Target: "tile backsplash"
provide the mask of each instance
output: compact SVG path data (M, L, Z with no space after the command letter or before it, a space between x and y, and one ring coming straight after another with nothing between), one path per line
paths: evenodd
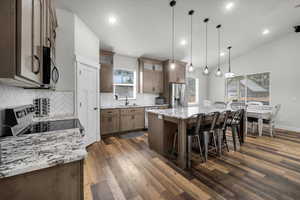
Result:
M68 92L61 92L45 90L32 90L13 87L8 86L0 84L0 111L1 115L0 118L0 122L2 122L3 110L9 107L22 106L22 105L33 104L33 99L38 98L50 98L50 115L55 115L74 114L74 94L72 91Z
M138 93L135 100L129 100L130 104L132 104L134 103L138 105L154 105L155 103L155 98L159 96L158 95L150 94L140 94ZM100 105L103 106L109 106L124 105L124 100L115 100L114 97L113 93L100 93Z

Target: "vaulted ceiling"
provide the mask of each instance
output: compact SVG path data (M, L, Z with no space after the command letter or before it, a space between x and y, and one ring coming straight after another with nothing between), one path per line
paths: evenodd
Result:
M191 8L195 10L194 19L194 40L193 44L194 50L194 65L198 66L203 66L204 62L204 39L205 27L202 20L207 17L210 17L208 40L208 57L209 65L215 65L217 61L217 37L216 24L222 24L222 51L226 52L226 48L229 44L233 46L232 50L233 56L237 56L247 53L248 51L286 34L294 32L293 26L300 24L300 8L295 8L298 0L191 0L177 0L175 15L176 19L176 32L175 55L178 60L189 60L189 21L188 12ZM101 41L101 48L115 51L117 53L133 56L147 56L161 59L165 59L169 58L171 50L171 11L168 0L57 0L57 6L71 10L84 20L99 37ZM109 16L115 16L117 20L116 24L112 25L108 23ZM225 9L227 2L234 2L234 7L229 11ZM270 29L270 34L263 36L262 34L263 29ZM187 41L187 45L183 47L180 43L183 38ZM227 57L225 56L222 59L223 63Z

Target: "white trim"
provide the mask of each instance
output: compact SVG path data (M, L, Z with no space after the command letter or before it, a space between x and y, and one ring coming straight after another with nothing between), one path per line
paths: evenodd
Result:
M85 59L82 57L76 57L75 55L75 87L74 98L75 102L74 103L75 111L75 115L78 117L78 95L78 81L79 77L78 68L78 63L79 63L87 67L93 68L99 70L100 70L100 65L101 64L97 64L94 62L88 62L88 60L89 59ZM97 104L98 110L99 113L98 113L96 121L97 125L97 132L100 134L97 134L97 141L100 141L101 139L100 119L100 99L99 95L97 95L97 99L98 105ZM96 73L98 74L96 83L97 87L97 91L100 91L100 78L99 74L101 73ZM85 63L86 61L89 63ZM99 67L97 67L98 65Z
M275 128L289 131L299 132L300 134L300 127L296 127L284 125L279 125L281 124L275 126L277 127Z
M101 68L100 64L89 59L87 59L78 55L75 55L75 62L78 62L84 65L95 68L99 69Z

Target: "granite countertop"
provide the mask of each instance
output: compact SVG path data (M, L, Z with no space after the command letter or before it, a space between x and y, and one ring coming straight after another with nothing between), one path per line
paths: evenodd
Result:
M183 107L166 109L162 109L148 110L147 112L156 114L169 117L180 119L187 119L193 116L193 115L201 113L206 114L213 112L222 112L228 110L226 109L222 109L214 107L207 107L199 106L196 106L192 107Z
M165 107L167 106L168 108L169 104L163 104L161 105L131 105L127 106L123 105L112 105L100 106L100 109L120 109L133 108L137 108L152 107Z
M71 129L67 130L63 130L43 133L27 135L15 137L7 137L0 140L2 155L0 166L0 179L30 172L72 162L84 159L87 154L84 142L84 134L80 133L80 129ZM59 117L58 118L52 117L47 120L56 120L69 119L71 118Z

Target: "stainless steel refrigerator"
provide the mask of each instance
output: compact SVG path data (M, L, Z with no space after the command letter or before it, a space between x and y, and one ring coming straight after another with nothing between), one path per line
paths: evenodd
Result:
M173 83L169 85L170 89L170 103L172 108L182 107L186 107L187 105L186 89L186 85L184 84L177 84Z

